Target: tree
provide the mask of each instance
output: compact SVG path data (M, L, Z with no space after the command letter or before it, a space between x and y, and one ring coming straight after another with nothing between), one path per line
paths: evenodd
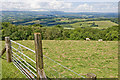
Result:
M66 39L64 40L69 39L70 39L71 30L69 29L64 29L62 35L63 35L63 39Z
M63 29L64 28L60 25L57 25L54 27L59 28Z
M34 27L44 27L40 24L33 24Z
M51 40L58 39L62 38L62 30L58 28L52 27L54 28L47 28L44 34L44 38L48 40Z
M110 32L106 34L106 40L118 40L118 32L116 31L110 31Z
M75 31L71 34L70 35L70 39L75 40L80 40L82 36L83 35L79 32Z

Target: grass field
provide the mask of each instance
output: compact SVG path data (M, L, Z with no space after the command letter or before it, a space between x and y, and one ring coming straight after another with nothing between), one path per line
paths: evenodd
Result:
M110 21L90 21L87 23L91 23L95 22L96 25L98 25L98 27L102 28L106 28L111 27L117 25L119 25L115 23Z
M99 28L99 29L108 28L108 27L112 27L112 26L119 25L115 23L110 21L87 21L87 22L77 22L78 23L70 24L72 27L90 27L92 24L89 24L95 22L95 25L98 25L98 27L95 27L95 28ZM80 24L82 24L81 26ZM94 28L94 27L93 28Z
M12 64L14 63L8 63L6 59L6 53L2 56L2 60L1 57L0 59L2 62L2 66L1 64L2 68L2 78L27 78ZM4 45L4 41L2 44L2 48ZM1 40L0 43L1 45ZM1 52L1 47L0 50Z
M118 42L116 41L105 41L101 42L95 41L90 41L72 40L43 40L43 51L44 55L45 55L65 66L71 69L79 74L83 75L87 73L92 73L96 74L98 78L117 78L118 76ZM44 63L45 63L49 66L48 68L45 64L45 72L48 77L52 78L53 76L53 75L57 77L63 77L63 76L68 78L79 77L81 76L77 76L73 73L67 70L53 62L48 59L44 57ZM15 76L13 75L16 74L18 75L14 77L17 77L24 77L16 67L11 63L10 64L6 63L6 60L2 59L2 76L6 78L10 78ZM34 41L30 40L24 41L16 41L34 50ZM30 57L35 60L35 53L30 52L26 52L28 51L24 49L23 52ZM57 70L59 73L56 72L51 69L50 67L51 67ZM8 67L9 65L9 69ZM5 57L5 54L4 55Z

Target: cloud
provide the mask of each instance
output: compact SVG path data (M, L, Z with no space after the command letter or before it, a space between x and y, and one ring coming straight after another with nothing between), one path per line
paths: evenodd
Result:
M50 5L48 5L49 9L60 10L68 8L71 8L72 6L71 7L72 3L65 3L62 1L53 1L55 2L51 2L47 3Z
M22 11L29 10L27 11L32 10L28 7L31 7L29 5L25 6L27 5L22 2L16 3L18 2L5 2L3 3L2 4L2 10L7 11L20 11L24 10ZM9 5L9 6L8 7L8 5Z
M11 10L15 9L16 11L16 9L20 10L18 9L23 10L21 9L26 10L28 7L28 10L38 10L38 9L43 11L44 10L61 10L71 8L72 3L65 3L64 1L50 0L20 0L22 1L18 0L11 0L13 1L8 0L4 1L6 0L3 0L2 4L3 3L2 7L3 5L3 10L8 10L13 9ZM10 4L9 6L11 7L8 7L7 5Z
M117 12L118 8L118 4L116 3L108 2L104 3L106 2L67 2L63 0L2 0L2 10L17 11L58 11L73 12Z
M118 3L110 3L112 2L100 3L101 2L93 4L93 10L99 12L118 12Z
M42 1L35 0L35 2L28 3L31 5L31 8L42 8L50 10L52 9L55 10L61 10L67 8L71 8L72 3L66 3L62 1L59 1L53 0L50 2L49 2L46 0L46 2Z
M33 2L31 3L36 2L47 2L56 1L54 0L2 0L2 2L25 2L30 3Z
M119 0L57 0L59 1L72 2L119 2Z
M86 3L82 4L80 4L76 9L77 12L78 10L81 11L89 11L93 10L93 6L91 5L89 5Z
M70 2L119 2L119 0L2 0L2 2L28 2L26 1L32 2L36 1L41 2L48 2L57 1Z
M118 4L117 3L109 2L90 2L92 3L88 2L86 3L81 3L77 6L76 7L73 11L74 12L118 12L118 5L117 7ZM71 12L71 11L70 10L70 12Z

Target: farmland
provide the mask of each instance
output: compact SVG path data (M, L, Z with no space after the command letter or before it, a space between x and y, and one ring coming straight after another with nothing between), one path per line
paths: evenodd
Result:
M73 27L71 28L84 27L89 27L102 29L114 26L117 26L118 24L113 22L109 20L104 20L96 21L98 20L94 21L95 20L91 21L93 20L89 21L91 19L76 19L62 18L56 18L52 19L49 23L49 20L44 19L40 20L35 20L23 23L24 24L43 24L44 26L43 22L44 23L48 24L49 27L52 27L58 24L59 24L65 28L70 28ZM47 20L48 23L46 23Z
M117 25L119 25L115 23L110 21L88 21L86 22L79 22L72 24L70 24L71 26L75 28L78 27L88 27L97 28L101 29L111 27ZM92 24L95 23L95 25ZM97 26L98 27L95 26L96 24ZM93 26L92 27L92 25L93 25Z
M56 12L57 11L49 12L50 11L46 12L33 12L35 11L28 12L30 11L22 12L23 11L17 12L11 11L9 12L3 11L2 21L5 22L9 22L16 25L27 25L40 24L44 26L42 27L50 27L58 25L61 25L66 28L66 27L70 28L73 27L71 28L82 27L86 27L99 28L101 29L111 27L117 25L118 25L117 13L103 13L105 14L97 13L76 13L78 14L73 13L59 12L60 11Z
M92 41L74 40L43 40L43 54L49 57L59 63L71 69L79 74L83 75L87 73L92 73L96 74L98 78L117 78L118 72L118 42L116 41L104 41L100 42L96 41ZM63 77L63 76L68 78L75 77L81 77L76 75L70 72L59 66L53 62L49 60L44 57L44 63L45 63L55 69L60 73L61 73L61 76L58 76L58 73L55 73L52 69L48 68L45 64L45 72L47 76L51 78L53 77L49 72L53 73L56 77ZM23 78L24 76L16 69L18 68L14 68L14 65L10 63L11 64L6 64L6 60L2 59L2 71L3 75L1 75L5 78L10 78L15 76L6 75L9 74L11 71L11 74L15 74L19 76L16 77L22 77L20 76L21 74ZM34 50L34 41L32 40L26 40L22 41L16 41L28 47L33 50ZM34 60L35 60L35 54L31 52L27 52L27 50L23 50L23 52ZM8 67L6 66L9 66L9 69L4 69ZM17 71L17 73L14 72ZM4 56L5 58L5 53ZM16 47L17 49L17 46Z
M102 29L114 26L117 26L118 24L114 22L110 21L110 19L108 20L103 20L106 18L103 18L99 20L98 20L95 18L93 18L95 20L90 19L92 18L87 19L82 19L78 18L80 19L73 18L75 19L63 18L51 18L53 19L48 19L34 20L22 23L24 24L22 25L28 25L37 24L41 24L45 27L52 27L59 24L60 25L64 27L65 29L66 27L69 28L73 27L71 28L84 27L89 27Z

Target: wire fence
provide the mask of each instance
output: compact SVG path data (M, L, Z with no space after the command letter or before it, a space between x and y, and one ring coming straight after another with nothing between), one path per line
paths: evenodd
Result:
M32 54L30 58L29 56L30 54L26 52L28 51L33 52L31 53L35 53L35 51L23 45L12 40L10 40L12 44L12 54L13 52L12 57L12 59L15 66L25 75L30 79L34 79L33 78L35 79L37 77L36 66L35 57L33 57L35 58L31 57L36 55ZM47 56L43 55L44 58L47 59L47 62L45 62L44 63L45 71L46 75L51 75L52 77L50 78L66 78L66 75L68 74L64 74L64 71L67 71L71 73L72 74L79 76L79 78L85 78L85 77L79 74L63 65L59 63ZM60 69L56 69L50 65L49 65L46 63L49 62L56 65L60 68L62 69L63 73L60 71L58 70Z
M28 78L32 80L35 79L37 77L36 71L37 71L35 67L36 62L32 59L26 55L22 52L22 48L21 48L22 46L20 47L19 45L18 49L15 48L15 47L13 47L13 45L11 47L12 47L12 52L13 54L12 54L12 60L14 65ZM31 63L34 63L34 66ZM13 43L13 41L11 41ZM21 51L19 49L21 49ZM15 45L14 45L15 46Z

